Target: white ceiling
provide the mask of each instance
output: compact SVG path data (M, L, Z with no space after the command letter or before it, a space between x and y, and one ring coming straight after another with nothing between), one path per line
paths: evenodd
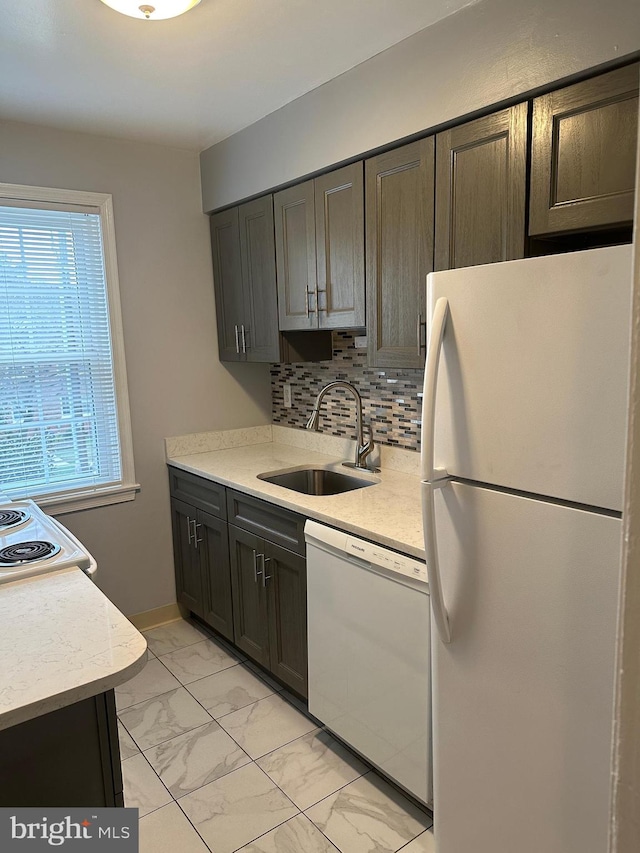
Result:
M467 0L206 0L182 17L165 21L143 21L123 16L96 0L0 0L0 115L4 118L202 150L396 43L471 3Z

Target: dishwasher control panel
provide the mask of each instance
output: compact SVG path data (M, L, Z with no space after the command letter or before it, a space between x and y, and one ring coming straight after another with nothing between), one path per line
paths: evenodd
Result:
M347 536L345 552L371 564L426 583L428 580L426 564L419 561L354 537Z

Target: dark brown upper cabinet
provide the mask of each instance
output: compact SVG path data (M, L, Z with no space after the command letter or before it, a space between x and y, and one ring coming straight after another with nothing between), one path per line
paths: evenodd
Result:
M363 163L360 161L315 179L315 210L317 277L317 294L316 303L319 328L346 328L363 327L365 323L364 223L364 192Z
M603 228L631 222L633 217L638 110L639 66L635 63L534 99L529 235L540 235Z
M212 216L211 221L212 252L220 359L224 361L273 362L280 360L280 339L278 329L272 195L266 196Z
M246 351L247 360L257 362L276 362L280 355L280 338L278 328L276 274L274 240L273 198L269 195L239 206L240 249L245 309L244 323L241 333L241 345Z
M434 137L429 137L372 158L365 162L366 251L368 356L371 366L403 367L423 367L425 358L425 337L426 275L433 270L434 246Z
M282 330L349 328L365 326L364 263L363 165L361 161L280 192L274 195L279 314L279 323Z
M523 258L525 250L526 171L528 105L522 103L442 132L436 135L435 243L435 270L443 270Z
M212 216L210 221L214 283L215 291L219 354L222 361L238 361L245 360L240 344L240 329L245 312L240 253L239 224L238 208L237 207Z
M279 326L281 330L317 329L317 315L315 310L316 276L314 181L308 181L275 194L274 198Z

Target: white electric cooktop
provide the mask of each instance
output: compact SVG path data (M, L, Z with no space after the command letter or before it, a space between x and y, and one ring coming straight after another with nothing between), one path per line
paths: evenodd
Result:
M0 503L0 583L13 581L22 578L73 567L77 567L91 576L95 573L96 565L92 557L73 535L55 519L47 515L32 500Z

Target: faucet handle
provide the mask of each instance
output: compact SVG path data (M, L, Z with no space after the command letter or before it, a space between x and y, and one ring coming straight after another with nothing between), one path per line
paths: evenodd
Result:
M363 452L366 448L366 456L373 450L374 445L373 432L371 424L365 423L363 426L363 432L366 432L367 438L362 448Z
M363 431L366 431L367 439L359 450L358 455L360 464L372 471L377 471L380 470L374 467L370 468L365 463L366 458L373 452L375 445L373 437L373 431L370 424L363 424Z

